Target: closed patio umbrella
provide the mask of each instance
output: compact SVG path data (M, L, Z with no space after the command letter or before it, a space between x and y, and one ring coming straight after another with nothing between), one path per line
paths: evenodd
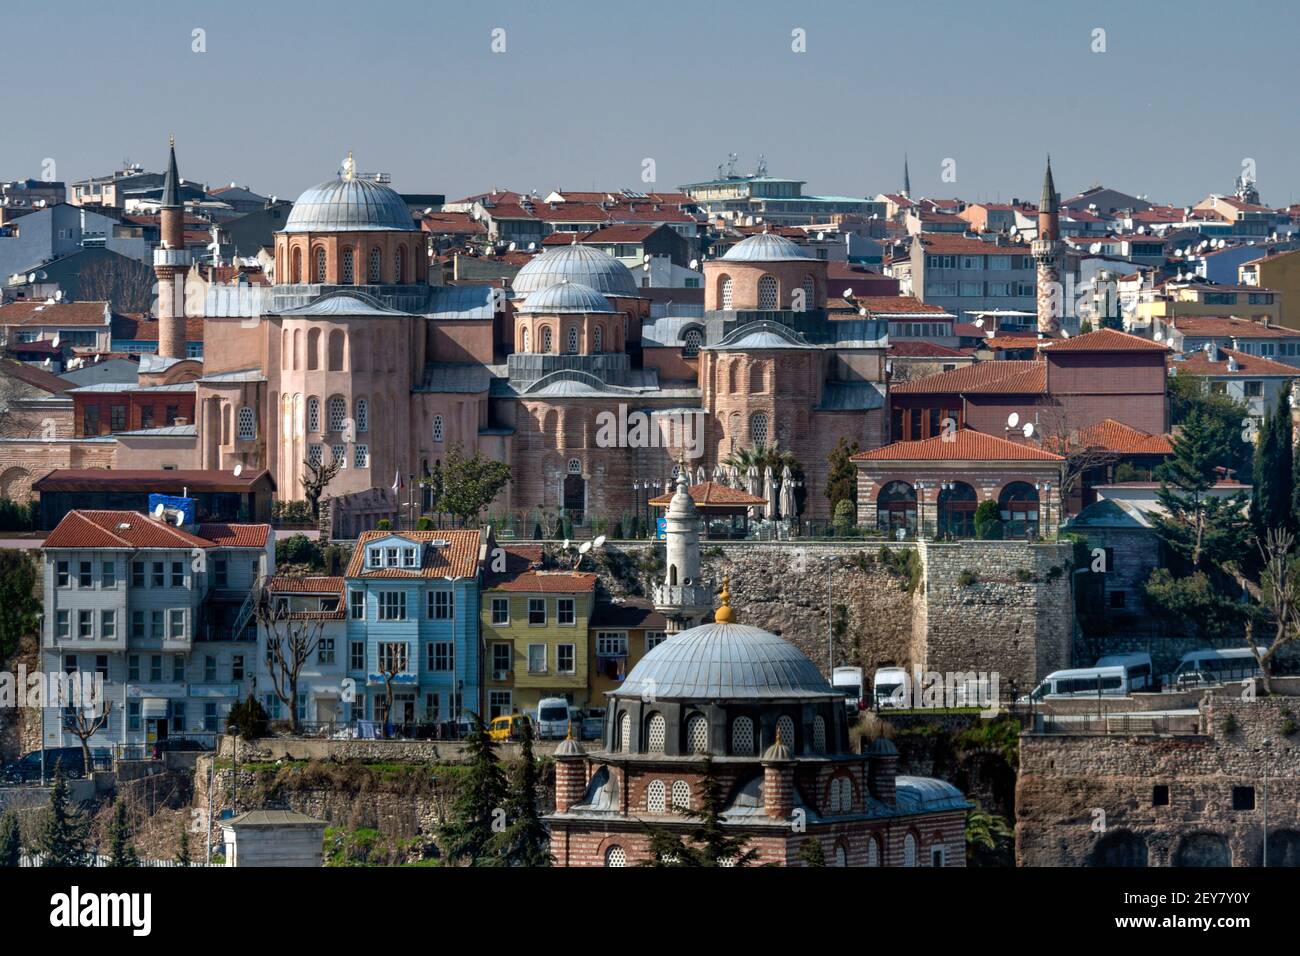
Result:
M769 520L776 517L776 511L775 492L771 467L769 465L765 470L763 485L763 497L766 499L764 507L764 516Z
M782 516L788 519L793 518L796 507L794 484L792 478L792 473L788 465L783 470L781 478L780 501L780 511Z

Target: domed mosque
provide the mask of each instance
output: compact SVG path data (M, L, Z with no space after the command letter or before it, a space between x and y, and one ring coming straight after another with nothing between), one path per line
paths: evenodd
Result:
M707 766L725 794L723 824L757 853L756 864L800 865L800 849L808 838L820 842L828 866L964 866L964 822L970 804L956 788L941 780L897 775L898 751L886 738L877 739L864 753L852 752L845 701L803 652L776 634L742 623L724 582L714 620L673 634L641 659L619 688L609 693L604 734L599 748L589 753L571 738L556 750L556 812L547 818L552 834L551 852L558 866L629 866L648 861L652 828L665 828L683 837L699 822L681 810L699 810Z

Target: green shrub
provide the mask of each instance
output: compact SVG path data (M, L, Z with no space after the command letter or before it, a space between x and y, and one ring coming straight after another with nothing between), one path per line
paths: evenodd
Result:
M37 527L37 508L35 504L27 504L16 502L6 498L0 498L0 531L31 531Z
M969 570L963 570L959 575L957 580L960 587L968 587L978 582L978 576L973 572Z
M432 518L428 516L421 516L417 521L415 530L420 531L430 531L434 530L434 522Z
M266 736L269 718L261 703L250 694L246 700L232 705L228 714L227 731L236 734L244 740L255 740Z
M1000 516L997 502L990 500L985 500L977 506L974 517L976 536L982 540L1002 540L1004 533L1004 526Z
M834 510L833 525L836 534L843 536L849 534L853 529L856 523L856 507L853 501L846 499L838 501Z
M376 530L383 530L385 531L392 530L392 523L390 519L385 518L379 520L376 526Z

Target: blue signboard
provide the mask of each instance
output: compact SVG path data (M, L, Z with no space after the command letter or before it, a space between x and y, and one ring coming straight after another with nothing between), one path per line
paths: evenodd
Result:
M666 517L661 516L656 519L656 528L657 538L662 541L666 536Z
M159 503L168 511L180 511L184 516L182 524L191 525L196 522L196 501L192 498L158 494L150 494L148 498L148 509L150 514L154 513Z

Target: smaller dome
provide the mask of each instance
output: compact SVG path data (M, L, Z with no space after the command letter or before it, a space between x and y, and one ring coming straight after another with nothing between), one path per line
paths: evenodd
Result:
M792 754L790 749L784 741L779 738L770 746L766 749L761 758L763 762L786 762L792 760Z
M867 753L873 757L898 757L898 751L895 745L888 739L882 736L877 738L872 744Z
M741 262L768 262L806 260L813 259L804 248L787 238L767 233L761 233L749 237L735 244L720 258L724 261Z
M510 283L513 292L518 296L527 296L561 281L585 284L606 295L636 297L640 295L636 280L630 270L620 261L602 250L586 245L573 244L549 248L534 257L520 269Z
M562 314L612 314L616 311L608 300L602 294L592 287L576 282L562 281L530 294L523 305L517 310L521 313Z
M555 757L566 757L581 756L585 754L585 750L578 741L569 735L558 745L554 753Z

